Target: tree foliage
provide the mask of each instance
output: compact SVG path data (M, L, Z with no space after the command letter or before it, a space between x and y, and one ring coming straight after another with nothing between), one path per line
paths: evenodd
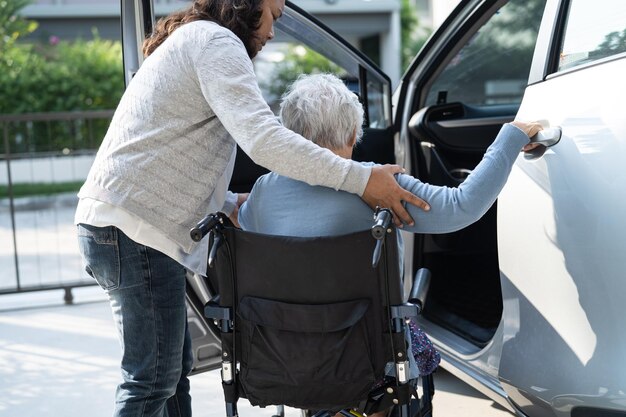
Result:
M38 27L36 22L27 20L20 16L18 12L24 7L29 4L32 0L0 0L0 57L4 60L5 54L15 43L21 37L30 34Z
M401 11L400 15L401 25L401 63L403 71L407 69L412 60L422 47L430 34L430 29L420 26L417 12L413 3L411 0L401 0Z
M437 80L436 86L430 93L427 102L433 105L439 92L447 92L449 101L459 101L469 104L483 104L497 100L490 98L489 86L508 83L525 84L529 73L538 30L546 0L511 0L491 17L449 63ZM507 102L521 101L521 94L512 91L510 96L501 98Z

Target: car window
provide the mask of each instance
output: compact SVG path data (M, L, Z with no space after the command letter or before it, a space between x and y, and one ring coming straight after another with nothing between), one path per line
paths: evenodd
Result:
M472 37L449 62L442 72L436 79L429 89L425 105L441 104L448 102L462 102L469 105L478 106L496 104L520 104L527 82L539 26L546 0L511 0L497 11Z
M566 21L563 39L560 50L559 71L574 67L618 54L626 52L626 0L596 0L592 2L585 0L571 0Z
M389 81L378 73L366 62L345 53L345 46L338 41L329 37L318 27L306 23L300 15L287 12L275 24L276 39L267 44L255 60L255 66L260 85L265 97L272 108L276 110L281 95L290 84L301 73L333 73L343 80L350 90L361 97L362 93L366 92L367 100L363 102L365 110L365 127L376 128L385 128L391 125L391 116L389 106L391 95Z
M256 58L254 62L255 70L259 84L265 99L277 115L279 108L280 98L292 82L296 80L300 74L325 73L332 73L342 80L351 91L361 97L361 88L358 76L358 67L349 69L329 59L320 53L304 45L297 40L283 34L280 40L267 45ZM385 109L385 84L369 76L366 84L368 101L364 104L368 116L365 121L366 127L377 128L383 128L388 125Z
M345 82L352 91L358 91L358 80L355 86L352 81L354 77L346 69L297 41L286 36L281 36L281 40L268 43L253 61L259 85L264 97L274 112L278 113L281 96L291 84L300 74L323 73L332 73Z

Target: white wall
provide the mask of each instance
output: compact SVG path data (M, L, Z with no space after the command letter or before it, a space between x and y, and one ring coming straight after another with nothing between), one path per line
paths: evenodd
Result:
M94 159L95 155L83 155L79 156L69 156L10 160L11 175L11 179L14 184L21 183L45 183L76 182L85 180L85 179ZM0 185L8 185L7 161L0 161Z

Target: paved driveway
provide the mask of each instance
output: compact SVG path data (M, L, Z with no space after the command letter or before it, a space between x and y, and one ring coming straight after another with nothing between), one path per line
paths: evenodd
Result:
M119 348L108 304L98 287L74 289L76 305L67 306L62 304L63 291L0 296L0 417L110 417L113 409L113 396L118 379ZM435 381L437 390L434 403L436 417L512 417L510 414L444 371L438 371ZM225 417L219 373L214 371L191 377L194 416L199 417ZM263 409L253 408L240 399L239 407L241 416L271 417L275 410L270 407ZM297 410L287 409L287 417L300 417Z

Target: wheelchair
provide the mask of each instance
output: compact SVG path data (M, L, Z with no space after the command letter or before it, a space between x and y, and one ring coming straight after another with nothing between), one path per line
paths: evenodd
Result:
M430 278L429 272L423 268L416 274L408 300L404 302L396 233L389 209L377 210L371 230L337 236L309 238L265 235L243 231L232 226L225 215L218 213L207 216L190 231L193 240L199 241L209 232L208 278L217 288L217 295L205 305L204 314L220 328L222 356L221 374L227 417L237 417L237 400L244 397L255 407L277 406L277 417L284 417L284 405L300 409L305 417L332 417L336 412L348 417L357 417L391 409L391 415L402 417L432 417L432 398L435 390L432 375L421 377L421 397L418 393L418 378L410 379L407 352L406 327L410 318L416 318L423 308ZM385 367L394 367L393 378L385 375Z

